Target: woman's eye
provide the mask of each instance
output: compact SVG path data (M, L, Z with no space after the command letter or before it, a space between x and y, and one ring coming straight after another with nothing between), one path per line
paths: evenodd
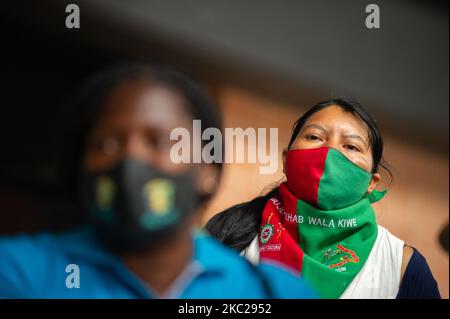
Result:
M351 151L359 151L359 148L353 145L344 145L345 148Z
M307 139L312 141L316 141L320 140L320 137L316 135L307 135L306 137Z

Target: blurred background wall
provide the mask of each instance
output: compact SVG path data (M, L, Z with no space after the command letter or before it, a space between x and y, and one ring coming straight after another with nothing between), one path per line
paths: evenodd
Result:
M253 198L282 179L281 152L289 140L292 125L305 109L320 100L344 95L357 98L377 119L386 139L386 159L393 167L394 179L388 196L375 206L379 223L422 252L427 259L438 282L443 297L448 298L449 274L448 254L440 248L437 237L448 219L448 1L375 1L381 7L381 29L371 30L365 28L365 8L369 1L209 1L205 0L181 1L106 0L84 1L19 1L3 3L0 11L2 94L0 125L1 153L0 178L0 235L48 229L58 231L82 222L85 217L63 200L55 169L59 150L58 137L62 104L83 79L97 69L121 60L132 59L176 65L202 81L223 112L226 127L277 127L279 131L280 161L279 171L272 175L259 175L258 164L234 164L226 165L220 190L204 216L203 221L229 206ZM78 4L81 11L81 29L65 29L65 7L69 2Z

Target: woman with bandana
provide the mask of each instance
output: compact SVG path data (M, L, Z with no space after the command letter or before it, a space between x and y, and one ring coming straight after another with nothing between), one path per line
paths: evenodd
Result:
M266 195L238 205L216 215L207 223L206 228L212 235L231 247L239 251L254 263L269 260L277 261L300 273L323 298L440 298L437 285L423 256L414 248L407 245L383 227L377 224L371 204L382 199L386 192L375 189L381 180L380 168L384 167L382 137L375 122L356 101L348 99L333 99L319 103L306 112L294 125L292 136L287 148L283 153L283 161L286 180Z
M268 263L255 267L229 248L195 230L202 210L216 190L221 171L221 164L205 164L174 163L170 156L171 146L176 142L169 139L173 128L191 128L193 119L201 120L204 128L221 127L219 115L198 86L184 75L168 69L138 64L126 64L101 72L87 81L69 107L62 142L63 147L62 176L67 190L82 211L89 211L89 220L82 227L59 234L44 233L0 238L0 298L306 298L314 296L299 277L281 267Z

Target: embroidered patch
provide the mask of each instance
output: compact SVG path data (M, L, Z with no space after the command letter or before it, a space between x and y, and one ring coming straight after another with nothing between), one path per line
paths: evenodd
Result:
M324 258L322 262L323 263L326 259L330 259L336 256L340 261L329 265L327 266L332 269L334 268L341 267L346 264L350 262L353 263L357 263L359 262L359 258L356 253L352 250L346 248L342 245L338 244L337 247L338 249L333 251L330 249L323 253L324 254Z
M273 235L274 233L274 229L273 225L269 224L266 224L262 229L260 235L260 240L262 244L264 244L268 242Z

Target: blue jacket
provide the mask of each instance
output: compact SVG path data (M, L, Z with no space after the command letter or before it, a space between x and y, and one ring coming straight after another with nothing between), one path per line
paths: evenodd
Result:
M157 297L147 285L129 270L118 257L103 249L96 237L93 228L88 226L58 235L47 233L0 238L0 298L153 298ZM169 295L163 298L308 298L315 298L313 294L299 277L273 264L262 264L256 268L251 265L236 253L206 235L193 235L194 252L189 274L185 279L177 283ZM79 281L71 281L76 271ZM265 288L263 282L270 288Z

